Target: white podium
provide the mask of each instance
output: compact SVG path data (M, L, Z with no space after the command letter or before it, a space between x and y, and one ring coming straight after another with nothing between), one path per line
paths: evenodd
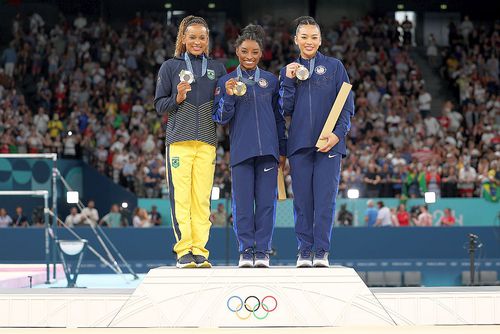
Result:
M306 268L278 267L266 269L255 268L243 269L224 267L219 267L208 269L179 269L168 267L160 267L150 271L145 278L110 323L108 327L303 327L385 325L395 325L394 321L353 269L344 267L320 268Z

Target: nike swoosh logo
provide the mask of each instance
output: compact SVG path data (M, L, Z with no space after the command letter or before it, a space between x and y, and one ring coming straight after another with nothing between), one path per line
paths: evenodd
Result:
M264 168L264 172L267 172L275 168L273 167L269 168Z
M336 154L332 155L328 155L328 158L333 158L338 155Z

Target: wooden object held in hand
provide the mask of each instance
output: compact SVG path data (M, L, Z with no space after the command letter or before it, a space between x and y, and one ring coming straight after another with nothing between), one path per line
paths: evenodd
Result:
M333 132L334 128L342 110L352 86L351 84L344 82L342 85L340 90L334 102L328 117L325 123L320 136L315 146L318 148L322 148L326 145L327 141L326 139L320 139L320 138L329 134Z
M284 175L282 169L278 167L278 200L281 201L286 200L287 197L285 187Z

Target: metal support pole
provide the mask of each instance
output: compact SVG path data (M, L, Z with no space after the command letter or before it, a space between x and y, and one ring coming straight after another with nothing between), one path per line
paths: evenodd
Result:
M45 238L45 250L46 272L46 280L45 284L50 284L50 248L49 227L49 204L48 193L47 193L45 194L44 195L44 206Z
M226 237L225 244L226 266L229 266L230 256L230 247L229 242L230 244L230 240L229 211L229 200L226 196L225 202L226 212L226 216L225 237ZM233 219L234 221L234 217L233 215Z
M14 158L18 159L21 158L34 159L32 158L39 159L57 159L57 154L55 153L43 153L35 154L31 153L27 154L17 153L12 153L10 154L0 154L0 158Z
M475 254L476 244L477 240L477 236L473 234L469 234L469 247L470 267L470 285L473 286L475 282Z
M56 279L56 270L57 254L58 250L56 246L57 234L57 171L57 155L54 155L52 159L53 160L52 177L52 212L54 213L52 225L54 238L53 243L52 252L53 250L53 279Z
M101 237L102 234L111 247L118 255L121 260L130 272L134 277L134 279L138 279L137 274L133 270L128 262L126 261L118 250L107 236L103 229L97 224L95 227L91 224L92 231L93 231L97 239L105 251L108 258L110 262L114 265L115 269L119 274L123 274L123 272L115 259L113 255L104 241ZM61 174L60 171L56 169L57 174L67 191L74 191ZM77 204L78 209L81 211L85 208L83 204L80 200Z
M0 197L5 195L10 196L36 196L43 197L44 201L44 218L45 234L44 232L45 240L45 251L46 273L46 284L50 284L50 224L50 220L49 216L50 212L49 207L49 192L46 190L35 190L25 191L21 190L19 191L16 190L12 191L0 191Z
M12 153L8 154L0 154L0 158L13 159L53 159L53 170L52 181L53 201L54 205L53 210L56 211L57 209L57 199L56 178L54 174L54 169L56 165L57 157L57 153L47 153L29 154L17 153L13 154ZM50 240L50 225L49 221L50 217L45 216L45 245L47 272L47 276L46 283L50 283L50 263L51 259ZM4 194L17 195L28 195L43 196L43 191L0 191ZM54 279L56 276L56 261L53 255L54 267ZM56 233L55 226L57 226L57 221L58 220L54 219L53 224L54 229L53 232ZM48 210L48 197L45 206L46 210Z

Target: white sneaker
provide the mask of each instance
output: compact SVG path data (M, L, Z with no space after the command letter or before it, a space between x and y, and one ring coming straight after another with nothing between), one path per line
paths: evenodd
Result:
M313 262L313 256L311 251L309 250L303 250L299 253L296 266L298 268L303 268L312 267Z
M244 251L244 252L240 254L240 257L238 267L241 268L250 268L254 267L254 256L251 252L247 251Z
M270 261L269 254L268 254L264 252L256 252L255 256L254 267L265 268L269 268L270 264Z
M321 251L317 251L314 255L313 262L313 267L329 267L329 258L328 260L329 253L323 250L319 250Z

